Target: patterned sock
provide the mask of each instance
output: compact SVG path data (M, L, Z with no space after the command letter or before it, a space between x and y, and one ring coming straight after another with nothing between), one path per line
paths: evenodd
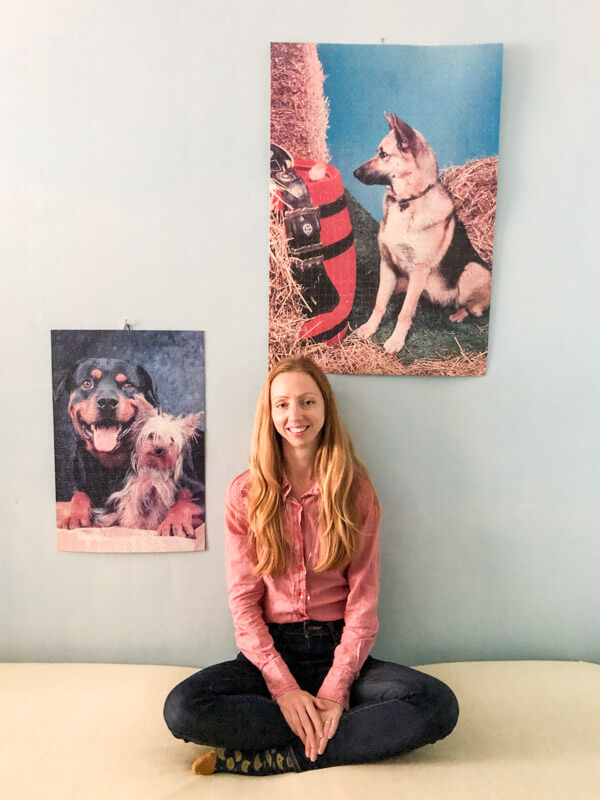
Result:
M207 775L215 773L221 773L240 774L254 776L261 776L300 771L290 746L282 751L274 748L259 752L219 748L202 754L193 762L192 769L196 774Z

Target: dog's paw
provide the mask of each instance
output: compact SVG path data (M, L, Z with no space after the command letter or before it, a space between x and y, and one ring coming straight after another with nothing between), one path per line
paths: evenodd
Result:
M376 331L378 326L375 324L368 322L362 325L353 332L361 338L367 339L371 337Z
M449 318L451 322L461 323L469 314L468 310L464 308L460 308L453 314Z
M202 508L189 500L177 500L167 514L164 521L157 527L157 534L160 536L174 536L191 538L195 538L195 529L200 523L203 512Z
M403 348L405 341L405 336L398 337L396 336L392 336L384 343L383 347L386 352L392 354L398 352Z
M92 527L92 513L91 502L88 496L82 492L77 492L69 503L63 504L57 504L57 527L65 529L72 529L88 527ZM59 506L65 506L59 512Z

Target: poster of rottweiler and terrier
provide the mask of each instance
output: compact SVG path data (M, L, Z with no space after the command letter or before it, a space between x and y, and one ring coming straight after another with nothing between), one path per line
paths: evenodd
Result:
M177 331L87 331L55 330L51 333L54 403L56 510L59 550L86 552L143 552L196 551L205 549L204 442L204 341L203 332Z
M486 373L496 196L503 49L500 44L432 47L417 46L272 43L271 48L270 274L269 321L269 361L304 351L330 373L465 376Z

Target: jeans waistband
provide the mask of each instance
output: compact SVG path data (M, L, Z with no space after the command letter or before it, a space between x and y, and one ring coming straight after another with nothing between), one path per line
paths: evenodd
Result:
M342 632L344 625L344 619L330 621L325 621L307 620L299 622L285 623L269 623L268 626L272 635L279 634L299 634L308 637L314 635L332 634Z

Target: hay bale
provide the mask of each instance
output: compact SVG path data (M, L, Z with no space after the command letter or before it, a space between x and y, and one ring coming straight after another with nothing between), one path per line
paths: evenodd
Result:
M316 43L271 43L271 140L287 149L296 158L307 158L326 162L330 159L326 141L329 113L328 102L323 90L324 76L321 63L318 57Z
M458 215L465 227L473 245L483 260L491 267L493 255L494 229L496 206L498 157L491 157L470 161L463 165L448 168L441 173L440 180L450 193L456 206Z
M270 265L269 288L269 366L299 351L300 345L298 333L305 319L303 312L304 301L299 287L293 279L291 270L293 261L288 249L282 214L274 212L271 216L270 235L270 250L269 257Z

